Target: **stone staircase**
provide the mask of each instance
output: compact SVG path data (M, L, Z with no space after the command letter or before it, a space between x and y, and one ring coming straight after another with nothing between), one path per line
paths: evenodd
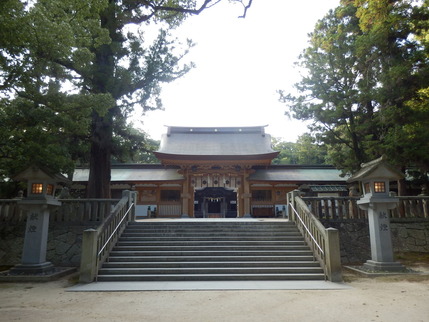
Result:
M109 255L108 259L98 271L98 281L171 281L256 280L324 280L324 275L319 263L313 259L312 253L293 222L281 221L223 221L219 220L207 221L183 221L177 220L162 222L134 222L130 223Z

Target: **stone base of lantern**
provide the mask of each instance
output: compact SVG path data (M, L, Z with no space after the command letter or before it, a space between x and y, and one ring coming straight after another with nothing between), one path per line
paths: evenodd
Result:
M15 266L9 271L9 275L41 275L48 274L52 273L55 269L55 268L51 262L43 262L45 263L33 264L20 264Z
M367 260L363 265L365 269L367 269L373 271L378 271L395 272L399 272L406 271L407 270L405 266L398 262L379 262L371 260Z

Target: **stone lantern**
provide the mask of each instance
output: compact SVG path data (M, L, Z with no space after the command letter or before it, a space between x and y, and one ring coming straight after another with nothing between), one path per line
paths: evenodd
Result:
M58 183L70 181L65 177L58 174L52 174L45 170L35 166L31 166L14 177L14 180L27 182L27 197L19 201L18 204L23 210L27 212L27 218L22 258L21 264L16 266L10 270L10 275L15 275L26 274L30 275L35 274L47 273L53 270L53 264L46 261L46 256L50 210L61 205L61 202L54 197L56 189Z
M357 203L360 208L368 212L368 216L372 259L367 261L364 265L365 268L376 271L400 271L405 269L403 265L393 260L393 251L391 237L389 214L389 210L398 206L398 198L391 197L389 194L389 182L395 180L402 179L404 175L386 162L384 155L383 157L361 165L361 169L348 179L348 183L357 181L361 182L363 195Z

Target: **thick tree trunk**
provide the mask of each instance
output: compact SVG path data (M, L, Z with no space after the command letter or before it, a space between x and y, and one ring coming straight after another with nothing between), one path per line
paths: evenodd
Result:
M111 107L104 116L99 115L95 109L92 113L91 132L90 171L87 192L87 198L111 198L110 184L111 176L111 163L113 124L113 115L116 111L116 107ZM112 40L112 44L106 44L94 49L95 57L94 73L92 81L92 91L95 93L110 93L114 98L114 77L115 63L113 47L118 46L120 49L120 45L114 42L120 35L120 28L117 30L115 14L115 0L109 0L109 6L101 15L101 26L109 31L109 35Z
M104 117L99 116L96 112L93 112L92 121L92 132L89 177L87 189L87 198L111 198L110 186L111 174L111 161L112 139L112 127L109 115L109 113Z
M401 179L400 178L397 182L398 186L398 196L405 196L407 195L407 191L405 178ZM399 216L401 217L405 217L405 207L403 203L401 201L398 206ZM406 169L405 167L402 167L401 170L402 173L405 173Z

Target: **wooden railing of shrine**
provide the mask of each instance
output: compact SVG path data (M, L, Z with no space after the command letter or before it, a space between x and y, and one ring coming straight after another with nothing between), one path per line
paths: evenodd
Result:
M52 209L50 213L50 222L81 224L98 224L104 221L110 213L114 206L118 203L120 199L60 199L61 206ZM0 222L21 222L26 220L26 216L18 204L19 199L0 199Z
M331 228L325 228L308 207L299 195L300 192L296 190L288 193L289 219L295 223L313 252L314 257L319 261L325 273L326 278L333 282L341 282L342 278L341 257L340 250L339 233L337 229Z
M129 191L123 191L122 198L111 211L100 226L96 229L88 229L84 231L82 242L82 254L80 270L80 276L79 281L82 283L89 283L94 281L97 275L98 269L108 256L111 250L116 243L121 234L129 222L135 220L135 207L138 193Z
M339 220L367 219L367 212L357 206L358 197L302 197L302 199L311 211L318 219ZM399 201L398 206L390 211L390 218L429 218L429 196L400 196L396 197Z
M18 201L21 199L0 199L0 222L8 222L12 223L24 221L26 218L24 211L22 211L18 205Z

